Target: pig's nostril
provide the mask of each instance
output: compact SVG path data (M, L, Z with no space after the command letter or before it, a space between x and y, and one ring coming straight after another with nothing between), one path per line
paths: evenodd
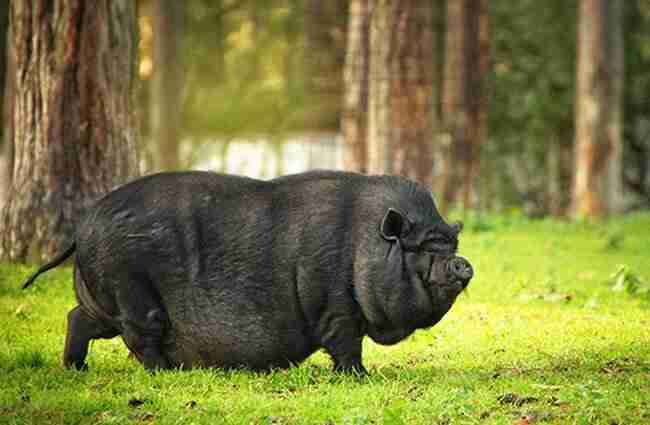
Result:
M461 280L465 282L469 281L473 276L473 270L471 266L468 261L461 257L456 257L449 261L448 266L448 271L450 276Z

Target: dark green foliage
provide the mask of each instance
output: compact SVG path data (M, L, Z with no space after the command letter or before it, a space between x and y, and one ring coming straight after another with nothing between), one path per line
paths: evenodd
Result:
M576 0L550 0L541 4L534 0L511 1L496 0L489 2L490 42L492 61L492 72L489 79L488 131L490 142L483 146L482 156L484 175L494 175L493 179L501 183L491 189L486 196L496 196L504 205L520 205L533 204L531 208L548 212L544 199L546 176L546 163L551 143L558 143L561 149L570 150L573 142L573 101L575 90ZM568 198L570 175L562 175L560 183ZM521 174L516 175L512 168L517 168ZM490 185L488 181L482 181L482 185Z
M627 188L637 195L638 206L648 208L650 203L650 103L648 95L650 91L650 41L650 3L645 0L626 0L626 6L624 18L625 67L624 108L624 137L625 141L624 158L624 167L625 181Z
M610 276L607 282L611 287L611 290L617 292L622 292L632 297L636 297L650 301L650 284L647 283L632 270L626 265L620 265L615 273Z

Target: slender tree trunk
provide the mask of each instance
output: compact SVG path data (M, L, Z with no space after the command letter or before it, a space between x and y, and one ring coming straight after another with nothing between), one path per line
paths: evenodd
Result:
M547 174L546 185L546 202L548 213L556 217L562 215L562 189L561 168L562 164L561 155L562 154L560 141L558 137L554 135L549 141L548 146L548 151L546 161Z
M447 27L445 45L445 59L443 73L443 85L441 97L441 132L439 147L442 153L439 165L440 175L436 191L442 196L443 206L455 200L457 189L461 185L458 170L460 166L457 162L462 148L468 146L467 135L467 127L466 92L464 88L464 83L467 79L466 73L467 69L465 54L465 39L468 35L465 29L466 13L465 0L447 1Z
M15 61L13 114L10 118L13 130L11 143L15 146L12 186L0 220L0 259L25 262L32 253L46 259L59 251L73 235L78 218L93 201L114 187L136 176L138 163L135 150L137 134L133 110L134 98L136 43L135 2L128 0L103 0L90 3L82 0L34 1L11 1L10 12L11 39L9 47Z
M427 0L376 0L372 8L370 23L370 49L368 117L368 171L375 174L388 173L399 174L430 185L432 166L433 35L432 28L432 3Z
M152 142L157 145L156 168L160 170L175 170L179 168L181 163L179 150L180 140L182 77L181 33L182 29L183 3L176 0L153 0L152 5L154 39L153 44L154 68L151 96L152 101L151 108Z
M445 135L442 139L444 153L439 186L445 205L460 201L465 208L470 207L472 194L476 189L481 145L485 142L487 135L485 80L489 65L487 13L487 0L456 0L447 3L447 28L446 51L442 100L442 127Z
M609 113L607 119L607 142L611 149L610 157L607 163L607 179L604 196L607 200L608 213L620 213L624 211L623 164L623 136L624 72L624 48L623 25L624 8L625 2L621 0L614 0L609 5L608 21L609 29L607 36L609 64L611 68L609 75L611 79L608 105Z
M396 16L393 52L391 54L391 74L395 77L392 83L390 100L393 105L393 125L399 135L399 142L396 147L394 162L394 172L429 185L432 174L433 160L432 154L433 142L432 110L433 104L433 36L432 9L434 4L429 0L399 2L403 6Z
M366 172L367 160L367 145L366 140L367 132L369 54L369 0L351 0L349 13L347 47L343 76L344 80L344 100L341 127L343 135L344 146L343 163L346 170L361 172Z
M621 17L622 0L581 0L579 6L577 80L576 84L575 149L575 170L571 211L573 216L584 217L595 217L614 212L620 205L622 170L621 158L622 144L622 56Z
M389 59L392 23L396 12L397 0L371 0L370 5L372 12L369 24L370 28L368 109L367 172L371 174L391 174L393 170L393 143L397 142L392 125L390 106L390 88L391 76Z
M13 69L11 57L7 41L10 36L8 29L9 2L4 1L0 7L0 108L2 108L2 113L0 117L3 121L2 128L0 128L0 209L3 207L6 195L9 189L11 180L11 173L13 158L13 151L11 142L11 128L7 117L11 117L11 101L13 97L12 79L8 77L13 74Z
M213 19L214 25L214 41L215 45L214 60L213 66L218 70L214 78L221 83L226 82L228 77L226 74L226 52L227 32L225 27L226 21L223 10L225 8L223 0L214 0L214 2L218 7L219 11Z
M446 0L433 0L433 7L433 85L432 130L434 139L432 157L433 164L432 177L432 188L438 194L441 188L441 176L445 174L445 170L446 150L444 145L447 138L442 125L442 97L444 78L445 56L446 30L447 23L446 14ZM440 203L440 198L437 196L437 202Z
M7 32L8 23L9 1L0 2L0 99L4 99L6 71L7 71L7 58L8 58L6 46L7 46L7 40L8 30ZM4 128L0 128L0 149L4 146L3 133ZM4 108L4 102L0 101L0 113Z
M468 210L472 205L472 198L478 199L479 179L481 148L487 141L487 90L486 81L490 66L489 47L488 16L487 0L474 0L471 4L472 10L470 20L472 38L467 47L469 56L468 85L469 139L470 143L468 160L465 166L461 196L463 207Z

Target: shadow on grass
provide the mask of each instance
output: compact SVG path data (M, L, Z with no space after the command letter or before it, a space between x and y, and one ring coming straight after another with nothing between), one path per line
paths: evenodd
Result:
M429 360L420 362L414 359L401 363L393 363L380 367L369 364L369 375L365 377L336 373L327 365L308 363L290 368L259 372L242 369L238 370L204 369L163 371L151 374L129 359L114 365L104 362L91 364L91 372L64 370L58 357L47 355L33 347L20 348L10 354L0 353L0 369L7 373L54 374L66 374L75 381L91 381L97 377L130 374L149 376L154 380L169 383L206 378L219 381L230 382L263 381L271 391L275 388L284 389L302 389L324 385L357 385L374 384L381 385L393 382L407 382L414 385L429 385L436 382L449 386L470 384L478 386L502 381L557 382L578 382L588 377L599 377L611 379L624 379L633 374L642 374L650 376L650 357L646 348L640 344L636 346L617 347L613 350L599 350L586 351L574 356L563 355L551 356L539 362L527 362L524 358L505 361L486 359L484 366L454 367L438 367Z
M474 366L466 368L460 368L427 367L414 361L410 361L404 364L393 364L370 371L371 376L375 375L382 381L407 380L416 383L429 383L433 381L463 381L481 383L503 379L543 381L562 380L580 380L587 376L594 376L623 377L633 373L650 374L650 354L646 346L638 344L607 350L595 350L585 351L576 356L560 355L550 355L546 360L528 363L524 358L514 359L510 361L494 361L486 359L485 366ZM430 364L430 360L425 363Z

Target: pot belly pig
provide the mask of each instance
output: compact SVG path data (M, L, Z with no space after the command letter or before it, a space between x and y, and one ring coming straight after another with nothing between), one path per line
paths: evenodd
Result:
M367 176L350 173L318 171L283 177L268 181L204 172L162 173L145 177L118 188L101 199L80 219L72 246L34 274L22 287L28 287L38 275L60 264L74 253L74 285L78 306L69 312L63 362L66 367L84 368L90 340L121 335L128 348L147 369L208 367L265 369L286 367L300 362L322 347L332 357L335 371L365 373L362 363L362 338L367 335L378 344L397 344L417 329L431 327L443 317L474 274L468 261L455 255L461 224L448 225L441 217L427 188L396 176Z

